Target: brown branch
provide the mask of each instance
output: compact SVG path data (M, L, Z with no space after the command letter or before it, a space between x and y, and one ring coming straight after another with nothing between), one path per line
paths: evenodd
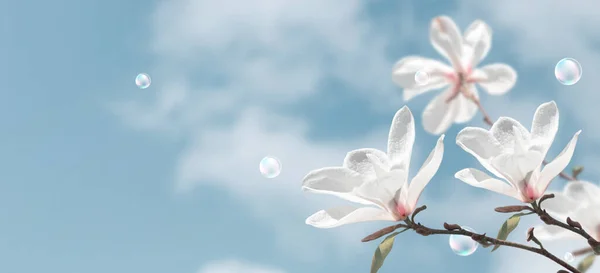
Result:
M474 96L471 95L466 97L478 106L479 112L483 115L484 119L484 121L487 125L491 127L493 124L493 122L491 118L481 103L479 99ZM569 181L573 181L576 180L573 176L569 175L564 172L562 172L558 175L562 178ZM543 162L544 164L548 164L548 163L545 159Z
M481 244L488 244L505 246L520 249L538 254L551 260L573 273L581 273L581 272L561 259L557 257L543 248L533 247L509 241L501 240L486 236L485 234L478 234L462 229L454 229L450 230L434 229L426 227L421 224L410 223L409 228L414 229L419 235L426 236L439 234L452 235L458 235L469 236L474 240ZM450 227L455 226L450 224L445 223L444 225Z
M521 244L514 242L489 237L484 234L479 234L465 230L458 225L452 224L444 223L444 229L435 229L427 227L419 223L406 219L404 224L398 224L386 227L364 238L362 241L367 242L381 237L390 233L399 228L410 229L423 236L436 235L458 235L467 236L482 245L498 245L520 249L541 255L553 261L573 273L581 273L580 271L554 255L542 247L534 247ZM426 206L422 206L419 210L420 211L426 210Z
M578 222L574 221L568 216L565 223L560 221L553 217L545 210L541 208L541 201L549 199L555 196L552 194L545 194L542 198L538 204L532 203L534 211L545 224L550 225L557 226L570 231L579 235L586 239L592 248L597 247L600 243L596 241L593 237L584 230Z
M581 256L589 253L593 253L594 252L592 248L590 247L586 247L588 248L584 248L571 252L571 253L574 257Z
M403 224L396 224L398 225L394 225L386 227L371 234L362 239L361 242L367 242L378 239L379 238L383 236L391 233L397 229L402 227L406 228L409 227Z

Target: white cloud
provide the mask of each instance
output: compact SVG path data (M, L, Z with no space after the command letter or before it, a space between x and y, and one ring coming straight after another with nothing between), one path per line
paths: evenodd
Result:
M198 273L285 273L286 271L267 266L250 263L248 263L233 259L227 260L214 261L209 263L205 265L196 272Z

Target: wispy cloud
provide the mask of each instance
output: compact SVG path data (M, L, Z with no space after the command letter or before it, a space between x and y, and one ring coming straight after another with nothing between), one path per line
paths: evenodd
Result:
M286 271L272 267L264 265L260 265L252 263L249 263L233 259L227 260L214 261L209 263L201 267L196 273L285 273Z

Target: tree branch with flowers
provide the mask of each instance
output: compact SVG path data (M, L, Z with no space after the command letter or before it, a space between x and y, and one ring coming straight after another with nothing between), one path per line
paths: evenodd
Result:
M397 223L372 233L361 241L368 242L385 236L376 250L372 260L371 273L377 272L390 252L396 236L403 232L411 230L423 236L444 234L469 237L483 247L495 250L501 246L532 252L545 257L564 268L558 272L583 273L589 269L600 249L600 188L592 183L575 180L582 169L578 166L571 175L563 172L571 160L581 131L576 132L563 151L550 162L545 159L558 130L559 112L556 102L552 101L540 105L535 112L531 129L527 129L519 122L509 117L491 118L480 102L476 84L492 96L503 95L514 87L517 77L516 72L506 64L492 64L476 68L490 51L492 33L490 27L481 20L474 21L462 35L451 17L441 16L431 20L430 40L436 50L451 63L451 67L435 60L414 56L405 57L397 62L392 71L392 80L402 88L405 101L434 90L446 88L425 107L422 120L425 131L440 136L435 146L417 173L410 181L408 173L415 137L415 123L412 112L407 106L402 107L392 119L386 152L367 148L349 151L340 167L327 167L311 171L303 180L303 189L309 192L332 195L364 206L358 208L351 206L338 207L319 211L306 219L306 224L319 228L332 228L347 224L371 221L391 221ZM523 204L498 207L494 211L501 213L514 213L503 225L495 237L477 233L455 223L446 223L440 228L431 228L417 221L416 216L426 210L426 206L417 206L418 200L427 184L432 180L443 161L445 132L454 124L463 124L471 120L477 113L481 113L488 128L466 127L456 135L456 144L475 158L488 173L474 168L466 168L456 173L455 178L469 185L515 198ZM572 252L576 256L588 255L575 267L544 248L542 242L561 238L584 239L590 247ZM517 226L521 217L535 214L543 224L528 229L526 245L507 240L510 234ZM570 181L561 192L545 192L555 177L561 177ZM416 73L425 73L430 78L425 82L419 82Z

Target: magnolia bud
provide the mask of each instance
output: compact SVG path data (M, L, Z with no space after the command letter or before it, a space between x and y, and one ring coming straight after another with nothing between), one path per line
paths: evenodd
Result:
M495 208L496 213L497 212L504 213L508 213L519 212L525 210L529 210L531 209L527 206L506 206L502 207L499 207Z
M582 228L581 224L575 221L574 221L569 217L568 216L566 220L568 225L575 228L582 229Z
M445 229L450 231L455 230L460 230L461 228L460 226L456 224L452 224L444 223L443 225Z

